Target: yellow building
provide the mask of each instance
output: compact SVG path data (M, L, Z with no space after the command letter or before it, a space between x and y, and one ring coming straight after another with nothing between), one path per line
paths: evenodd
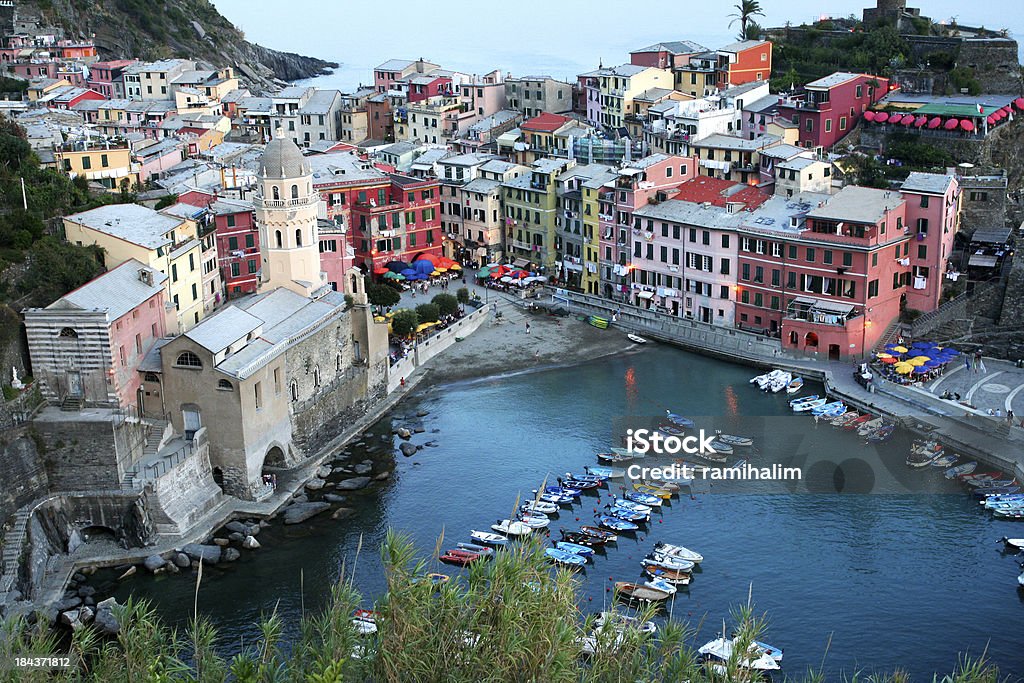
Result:
M57 79L45 78L40 78L30 82L26 92L29 101L36 101L50 92L59 88L70 86L70 82L62 78Z
M575 162L568 159L547 158L534 161L528 172L502 183L502 195L508 232L506 243L506 257L514 257L514 263L520 267L539 267L544 273L553 273L558 256L556 245L556 217L558 206L556 179L560 173L575 166Z
M79 245L97 245L104 250L105 267L109 270L132 258L167 275L166 283L168 308L167 330L183 333L199 322L204 316L202 281L202 254L195 223L186 219L165 215L146 207L134 204L111 204L64 218L65 238L71 243Z
M590 120L593 125L599 124L615 128L625 127L626 117L634 115L634 99L649 90L657 88L669 90L673 90L673 76L669 70L630 64L625 64L613 67L602 68L584 75L596 82L600 108L588 110L588 117L597 112L600 120Z
M55 166L72 177L83 176L91 182L99 183L110 192L134 189L139 183L140 164L131 159L131 150L127 147L110 147L98 146L79 150L54 151Z

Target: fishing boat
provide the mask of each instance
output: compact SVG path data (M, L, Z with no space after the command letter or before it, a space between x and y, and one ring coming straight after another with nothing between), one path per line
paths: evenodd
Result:
M1006 511L1019 510L1024 511L1024 501L1008 501L990 502L987 500L982 503L986 509L993 511Z
M607 453L598 453L597 457L600 461L613 464L618 463L630 462L635 458L631 455L623 455L612 452Z
M560 485L549 485L544 488L544 492L559 495L570 496L574 498L579 497L583 489L568 487Z
M532 529L538 529L547 527L550 523L550 519L547 516L540 513L521 513L518 518L519 521Z
M693 479L680 476L681 477L670 480L664 479L642 479L638 480L638 484L646 485L655 488L659 488L674 494L679 492L682 486L688 486L692 484ZM652 503L655 505L661 505L660 498L658 503Z
M712 450L721 455L728 455L733 453L733 447L730 445L716 438L709 443Z
M790 373L783 373L783 374L773 379L764 386L763 389L768 392L777 393L786 389L793 378Z
M883 442L889 440L895 432L896 428L894 424L886 424L878 429L868 434L865 438L871 442Z
M842 414L845 410L845 405L840 401L834 401L815 407L811 408L811 414L815 416L831 416Z
M802 377L795 377L787 384L786 389L787 394L792 394L796 393L802 389L804 385L804 381Z
M1010 519L1019 520L1024 519L1024 510L1018 509L1014 510L993 510L993 516L1003 519Z
M571 472L564 475L566 480L593 482L602 485L609 479L609 477L601 475L589 473L571 473Z
M554 503L546 501L535 501L528 501L520 506L520 510L525 512L538 513L548 515L557 514L560 509L558 505Z
M559 483L566 492L573 491L580 491L596 489L601 486L601 481L585 481L570 479L563 480L558 478Z
M531 533L532 528L520 521L504 519L500 520L490 526L495 531L508 536L523 536Z
M443 562L460 566L467 566L472 563L484 559L484 555L477 553L459 549L450 549L439 556L439 560Z
M825 405L829 402L826 398L817 398L791 405L791 409L795 412L799 413L803 412L807 412Z
M1012 538L1004 537L999 540L1011 548L1019 551L1024 549L1024 538Z
M685 547L661 542L656 542L654 548L654 552L661 555L676 557L682 559L691 561L698 564L704 560L702 555Z
M593 326L599 329L607 329L609 323L609 319L598 316L592 315L588 317L588 323Z
M883 418L878 417L861 424L857 429L857 434L864 437L873 432L881 428L885 424Z
M646 602L660 602L669 598L671 594L665 591L638 584L626 582L616 582L614 586L617 594L629 600L634 600Z
M589 547L601 546L608 542L604 537L599 537L580 531L567 531L563 529L560 533L564 542L574 545L579 545Z
M634 490L640 493L644 493L665 500L670 499L673 492L663 488L646 484L634 484ZM647 503L643 500L639 500L635 502Z
M1017 483L1012 479L980 479L967 482L967 487L974 489L1011 486Z
M706 658L710 663L723 664L730 661L733 657L734 640L730 639L719 638L707 643L698 649L698 653ZM775 671L780 669L780 663L767 653L762 651L756 644L752 644L750 654L736 662L739 667L755 671Z
M500 534L485 531L475 530L470 530L470 536L471 540L478 544L482 544L501 547L507 545L509 541L508 537Z
M649 516L652 511L652 507L644 504L635 502L624 498L615 498L613 501L613 505L617 507L636 512ZM661 502L659 498L659 503Z
M621 478L625 476L625 470L626 469L602 466L585 466L584 469L590 474L597 476L605 477L606 479Z
M539 493L536 491L532 492L537 496L537 500L544 502L548 502L560 505L569 505L571 506L575 499L571 496L551 493Z
M609 612L603 611L598 614L594 622L594 626L595 630L601 630L612 629L619 632L630 630L650 635L657 631L657 625L652 621L642 621L635 617L617 612Z
M848 422L843 424L841 428L847 431L852 431L857 429L862 425L874 419L876 419L870 414L866 413L858 416Z
M647 344L648 340L635 334L630 333L626 335L629 340L637 344Z
M714 440L727 444L732 447L749 447L753 445L753 439L749 437L726 434L718 431Z
M646 453L631 450L619 447L611 447L610 450L611 452L621 456L628 456L634 458L642 458L646 456Z
M595 554L595 550L592 547L566 541L560 541L555 543L555 548L578 555L582 557L591 557Z
M642 565L652 564L662 566L679 571L691 571L695 566L695 562L677 557L662 554L658 555L654 553L640 561Z
M494 548L479 544L458 542L457 547L458 549L476 553L488 557L493 556L495 551Z
M685 433L683 429L674 426L670 424L666 424L659 427L657 431L662 435L666 437L681 436Z
M639 491L633 491L629 492L625 492L622 497L634 503L638 503L650 507L662 506L663 500L661 497L651 494Z
M821 397L816 394L812 395L804 396L794 398L789 401L789 405L792 406L797 404L815 400Z
M377 613L373 611L364 609L356 609L353 613L352 624L355 629L357 634L362 636L375 634L379 631L376 622Z
M996 487L977 489L972 494L977 498L981 499L993 494L1010 494L1019 492L1021 490L1019 486L1004 486L1000 487Z
M931 452L924 450L912 450L906 459L906 464L911 467L918 468L926 467L930 465L936 460L943 455L943 451Z
M644 566L644 573L654 579L662 579L674 585L688 585L692 578L689 573L682 571L673 569L652 563Z
M844 427L847 424L862 416L856 411L847 411L847 412L829 420L833 427L840 428Z
M618 540L616 535L610 531L596 526L589 526L585 525L581 527L580 532L589 536L603 540L608 543L615 542Z
M1024 493L1014 493L1016 494L990 495L979 501L979 504L988 507L997 503L1008 503L1018 501L1024 501Z
M786 383L792 380L792 375L789 373L780 369L776 369L764 374L755 377L750 380L750 383L763 390L774 380L786 377Z
M613 531L623 532L630 531L635 531L639 529L638 525L632 522L608 515L598 515L596 518L600 526Z
M586 565L587 561L584 557L567 551L556 548L547 548L544 553L548 558L558 564L571 567L582 567Z
M691 428L695 426L695 423L690 419L678 414L672 412L666 409L666 416L669 421L680 427L687 428Z
M645 522L649 520L649 514L615 506L605 504L604 508L608 511L607 514L618 519L634 522Z
M953 465L957 462L958 458L957 454L944 454L935 459L931 464L932 467L938 467L947 468Z
M978 464L975 460L967 463L961 464L947 469L944 473L945 478L949 479L953 479L963 475L968 475L975 470Z
M644 582L644 586L669 593L670 595L674 595L677 591L677 587L662 578L652 578Z

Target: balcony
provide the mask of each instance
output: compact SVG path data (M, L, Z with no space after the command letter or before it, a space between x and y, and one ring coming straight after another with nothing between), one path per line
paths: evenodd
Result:
M390 199L381 204L374 201L368 201L362 202L358 201L353 204L353 207L361 212L373 214L399 210L403 205L399 202Z
M316 205L320 200L318 193L305 198L285 199L268 199L258 195L253 197L253 201L254 207L261 208L296 208Z
M816 299L808 297L797 297L789 304L785 318L793 320L799 320L816 324L840 327L845 327L849 321L862 315L856 306L852 304Z

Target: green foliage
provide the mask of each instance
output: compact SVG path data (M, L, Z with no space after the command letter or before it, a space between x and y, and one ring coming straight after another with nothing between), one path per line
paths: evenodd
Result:
M439 321L440 316L440 309L436 304L430 303L425 303L417 306L415 310L420 323Z
M26 93L28 86L28 81L4 76L0 76L0 92L7 93L17 94Z
M392 319L392 332L396 335L402 337L408 337L412 335L419 324L420 320L416 311L408 310L402 310L395 313Z
M459 309L459 300L453 295L445 293L441 293L432 298L431 303L437 307L441 316L455 315Z
M736 11L728 16L732 19L729 24L730 27L738 23L740 28L737 38L741 41L747 39L749 29L754 17L759 16L763 17L764 13L759 0L740 0L737 4L733 6Z
M400 295L394 288L384 284L378 284L374 283L369 285L366 290L368 299L371 304L385 308L389 308L398 304L400 300Z
M920 141L913 136L899 135L890 138L886 148L886 155L900 160L906 165L922 168L931 167L947 167L953 164L953 160L950 154L946 150Z
M177 203L179 198L177 194L172 193L164 196L160 198L155 206L155 210L160 210L172 206Z
M788 88L788 82L805 83L841 70L875 74L886 76L891 74L894 68L906 62L907 56L911 54L909 45L892 26L880 26L871 30L840 35L823 33L814 27L792 32L789 39L776 43L774 57L774 81ZM799 76L793 79L789 72L794 72ZM777 74L788 74L784 79Z
M468 304L470 300L470 293L468 287L462 287L457 290L456 295L458 302L464 305Z
M981 91L981 86L978 80L976 79L972 70L964 66L960 66L953 69L949 74L949 81L951 85L952 94L958 94L965 88L970 95L978 95Z
M19 285L20 293L28 298L28 306L44 306L92 279L102 272L103 254L101 249L95 246L79 247L47 236L32 245L30 252L31 267Z

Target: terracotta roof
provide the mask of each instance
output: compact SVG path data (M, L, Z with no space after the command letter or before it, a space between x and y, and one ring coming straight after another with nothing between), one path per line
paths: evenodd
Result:
M728 202L741 202L749 209L757 208L768 199L769 195L755 186L749 186L731 181L709 177L702 176L685 182L679 186L679 192L672 199L698 203L710 202L713 206L725 207Z
M532 131L553 132L572 119L556 114L545 112L522 123L519 128Z

